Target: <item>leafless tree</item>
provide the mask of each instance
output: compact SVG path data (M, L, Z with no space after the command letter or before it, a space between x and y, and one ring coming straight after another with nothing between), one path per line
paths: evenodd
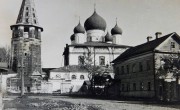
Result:
M2 62L7 63L8 67L10 66L11 56L11 50L9 46L4 46L6 47L0 47L0 62Z
M158 74L159 72L158 76L162 76L162 77L167 75L167 73L172 73L174 78L176 78L176 82L177 81L179 80L180 72L180 54L175 54L177 55L173 54L175 55L171 54L173 55L168 55L161 57L161 65L159 69L157 70L159 71Z
M94 82L94 78L97 74L98 75L102 74L101 67L100 66L96 66L94 63L96 62L93 62L93 59L90 52L86 53L84 53L82 57L79 58L81 59L79 59L81 63L80 66L88 72L88 76L89 80L91 83L91 88L93 94L94 92L95 87Z

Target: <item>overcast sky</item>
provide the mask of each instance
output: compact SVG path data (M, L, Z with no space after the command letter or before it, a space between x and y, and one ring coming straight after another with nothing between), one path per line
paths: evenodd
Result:
M122 28L123 32L122 39L124 44L134 46L146 42L146 37L151 36L155 37L154 33L158 31L162 32L164 36L165 35L172 32L176 32L180 35L180 0L35 0L36 9L38 16L39 24L44 28L44 32L42 34L42 67L58 67L63 66L63 59L62 54L66 43L70 44L70 37L73 33L74 28L78 23L80 15L81 20L81 24L84 25L85 20L93 14L94 8L94 3L96 3L96 9L98 14L103 17L106 21L109 32L115 25L116 17L118 18L118 25ZM15 24L18 15L22 0L1 0L0 7L0 46L10 45L12 32L8 26Z

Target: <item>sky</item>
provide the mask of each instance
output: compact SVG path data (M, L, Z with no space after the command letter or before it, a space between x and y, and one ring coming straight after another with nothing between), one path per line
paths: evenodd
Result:
M114 27L116 22L116 17L118 20L118 26L123 30L122 39L123 40L122 44L125 45L135 46L146 42L147 36L151 36L155 39L155 32L162 32L162 36L168 34L172 32L177 32L180 36L180 0L35 0L36 10L38 15L38 19L39 23L44 29L42 33L42 67L47 68L55 68L63 66L63 51L66 44L70 44L70 37L73 33L74 27L78 24L79 20L79 15L82 26L84 24L85 20L93 14L94 10L94 4L96 4L96 9L97 13L105 19L107 24L107 30L110 32L113 27ZM9 26L15 24L20 8L22 0L0 0L0 47L5 46L10 46L12 34Z

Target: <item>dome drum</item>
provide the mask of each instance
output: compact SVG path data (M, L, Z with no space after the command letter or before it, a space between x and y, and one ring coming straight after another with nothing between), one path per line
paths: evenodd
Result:
M105 37L105 42L113 42L113 38L109 33L108 31Z

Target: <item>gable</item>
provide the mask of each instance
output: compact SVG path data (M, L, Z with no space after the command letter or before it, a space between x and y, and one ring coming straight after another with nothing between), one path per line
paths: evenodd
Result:
M163 42L157 47L155 49L156 51L165 52L179 52L180 48L180 37L175 33L172 35Z

